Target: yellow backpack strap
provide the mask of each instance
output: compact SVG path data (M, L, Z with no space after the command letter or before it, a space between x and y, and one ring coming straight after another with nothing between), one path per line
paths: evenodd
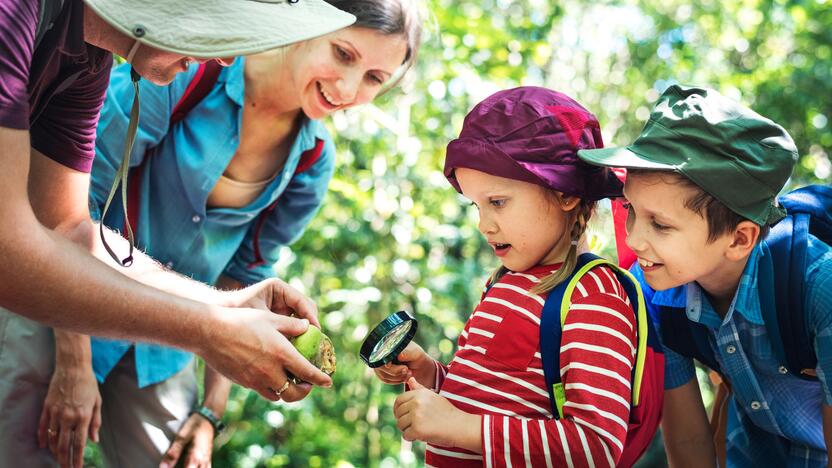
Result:
M632 283L637 296L635 304L631 304L635 308L637 323L637 345L636 360L632 385L632 401L634 407L639 404L641 385L643 377L647 349L648 319L644 296L638 281L631 273L606 259L599 258L590 261L583 265L571 278L567 284L560 308L560 318L561 330L564 325L571 303L571 297L574 289L582 277L589 271L597 266L604 265L609 266L616 273L620 280L626 280ZM558 403L559 412L563 403ZM634 298L630 297L632 303ZM565 403L565 394L563 398Z

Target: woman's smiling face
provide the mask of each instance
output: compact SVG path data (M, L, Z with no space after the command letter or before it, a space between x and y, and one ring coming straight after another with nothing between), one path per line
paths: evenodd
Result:
M371 102L379 93L385 84L404 61L407 51L407 42L404 36L386 34L372 29L360 27L350 27L290 47L287 51L287 59L284 65L290 67L291 86L299 100L298 105L310 119L320 119L338 110Z

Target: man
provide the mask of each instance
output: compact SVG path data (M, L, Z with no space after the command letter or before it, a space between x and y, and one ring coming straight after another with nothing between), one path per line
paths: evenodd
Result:
M284 336L302 334L310 321L317 324L315 304L280 280L266 281L240 291L223 293L165 270L149 258L137 252L129 269L116 265L99 242L86 205L96 121L107 86L112 53L127 56L140 76L162 85L193 61L253 53L324 34L351 24L354 18L318 0L285 2L260 0L86 0L0 0L0 168L0 288L0 304L16 313L0 313L0 354L17 351L20 362L46 357L24 353L53 340L49 330L20 316L65 330L63 355L89 361L89 341L72 332L163 343L194 351L219 372L271 399L299 400L311 390L310 385L287 385L287 371L314 385L331 386L331 380L299 355ZM5 422L9 422L6 404L23 412L14 389L15 380L41 377L15 374L17 368L37 369L2 358L0 392ZM38 407L27 427L1 428L6 437L19 434L21 443L34 442ZM103 233L116 252L127 252L127 245L116 233ZM49 22L49 27L38 28L39 21Z

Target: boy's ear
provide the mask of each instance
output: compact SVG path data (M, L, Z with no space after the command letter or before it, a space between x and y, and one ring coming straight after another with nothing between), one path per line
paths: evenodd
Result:
M760 235L760 226L749 220L746 220L739 223L734 230L732 234L733 238L731 243L728 247L726 254L729 260L737 261L747 257L756 245Z

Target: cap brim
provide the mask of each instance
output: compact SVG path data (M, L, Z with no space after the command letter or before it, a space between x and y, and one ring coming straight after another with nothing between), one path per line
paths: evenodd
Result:
M320 36L349 26L357 20L353 15L340 10L321 0L301 0L295 3L259 0L134 0L85 0L86 4L113 27L151 47L195 58L212 58L254 54ZM138 27L144 32L139 38L135 33Z
M614 147L610 148L596 149L578 151L578 157L587 163L600 166L615 167L652 169L661 170L675 170L677 166L652 161L641 156L626 147Z

